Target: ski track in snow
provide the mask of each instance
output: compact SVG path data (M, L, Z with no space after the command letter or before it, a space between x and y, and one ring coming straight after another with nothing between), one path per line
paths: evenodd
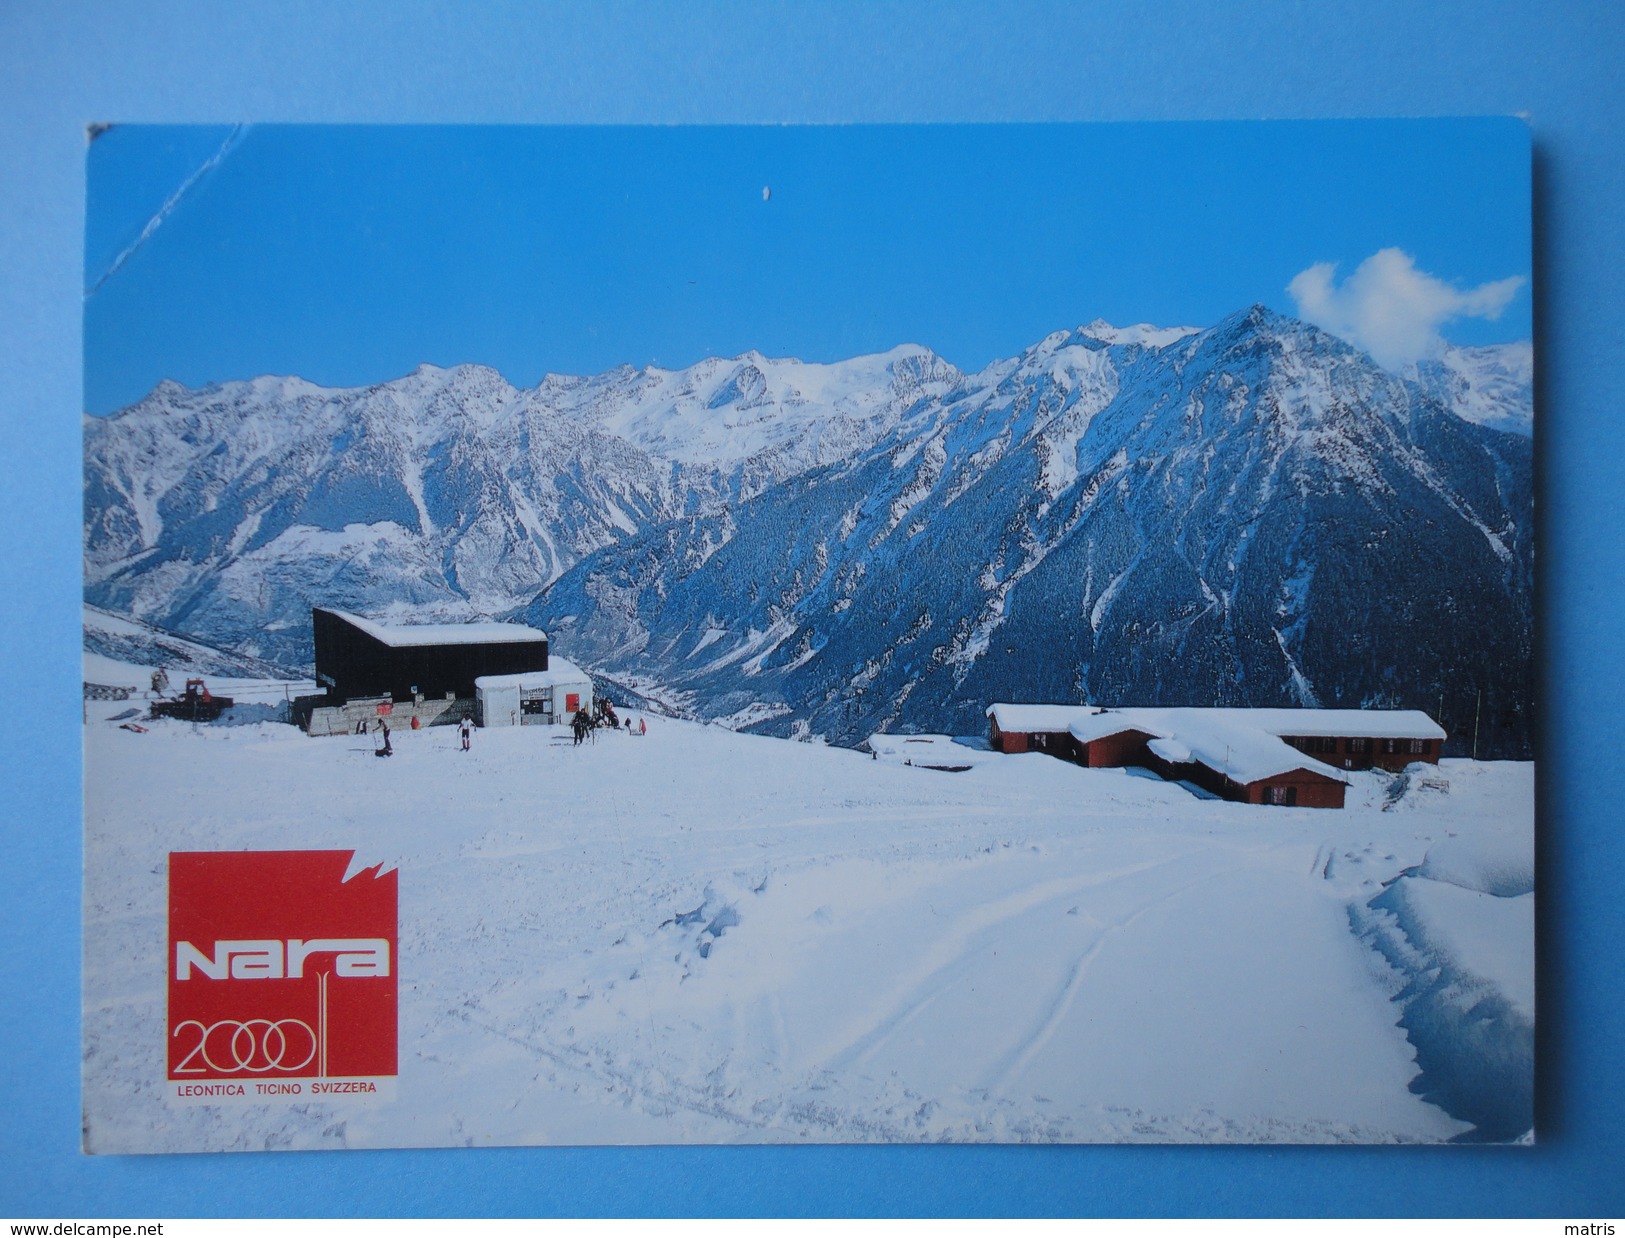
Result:
M1076 1000L1088 968L1115 936L1129 929L1142 917L1184 894L1191 887L1211 878L1206 874L1138 906L1132 913L1109 924L1077 960L1061 991L1045 1013L1041 1023L1018 1042L990 1088L1005 1091L1019 1073L1028 1066L1055 1035Z
M1080 883L1075 878L1041 884L964 915L937 943L933 955L924 965L924 974L907 977L902 982L910 994L899 1003L885 1003L885 1013L872 1013L862 1021L868 1027L853 1043L837 1051L825 1054L833 1067L842 1066L852 1059L862 1063L872 1058L881 1042L897 1030L898 1025L930 1005L947 987L962 982L972 939L995 933L1015 919L1059 900L1075 899L1091 887L1118 881L1164 865L1168 861L1149 861L1116 871L1104 873ZM1102 939L1097 939L1091 954Z
M1471 872L1475 828L1514 838L1528 827L1529 766L1457 764L1408 793L1382 774L1357 775L1346 811L1267 809L1194 799L1176 786L1118 771L1085 771L1040 755L997 758L958 775L894 766L854 753L650 717L648 736L607 735L577 750L541 728L477 733L471 754L459 753L451 727L397 733L395 759L375 761L369 744L305 737L285 726L198 727L161 721L139 736L105 720L124 705L94 703L86 740L85 1098L90 1147L99 1151L553 1143L976 1141L1442 1141L1468 1128L1411 1090L1418 1070L1388 975L1350 928L1349 913L1450 838L1437 871ZM162 1097L166 856L173 849L344 847L401 869L401 1101L374 1109L328 1104L168 1109Z

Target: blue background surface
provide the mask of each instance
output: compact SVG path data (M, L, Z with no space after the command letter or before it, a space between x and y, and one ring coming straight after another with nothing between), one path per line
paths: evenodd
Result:
M1622 859L1620 729L1624 544L1619 532L1625 332L1625 93L1617 63L1625 41L1625 7L1601 3L1116 3L1107 5L556 5L292 4L6 5L0 13L0 529L0 625L11 729L0 789L0 1216L617 1214L1546 1215L1578 1220L1625 1214ZM1527 114L1535 148L1535 298L1544 744L1540 774L1540 1145L1531 1149L1323 1149L1102 1147L545 1149L87 1159L79 1154L79 570L82 251L87 121L235 122L665 123L1043 121L1505 114Z

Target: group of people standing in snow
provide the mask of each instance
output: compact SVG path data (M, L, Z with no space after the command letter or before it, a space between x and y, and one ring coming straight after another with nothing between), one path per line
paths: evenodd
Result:
M620 729L621 722L611 702L605 698L596 702L591 710L578 710L572 717L571 725L575 745L579 745L599 728ZM640 718L635 730L632 717L625 718L625 728L629 734L645 734L647 730L646 723Z
M579 745L601 726L619 731L621 722L611 702L600 699L590 710L576 710L571 721L574 745ZM393 756L390 728L386 720L381 716L376 719L377 731L381 743L375 746L374 756L384 757ZM461 751L470 752L474 719L465 714L457 724ZM646 722L640 718L634 728L634 721L629 715L625 720L625 728L629 734L647 734ZM356 733L365 734L367 730L366 720L356 722ZM414 715L413 729L417 729L417 720Z
M595 729L596 723L586 710L579 710L572 717L571 724L574 746L579 746Z

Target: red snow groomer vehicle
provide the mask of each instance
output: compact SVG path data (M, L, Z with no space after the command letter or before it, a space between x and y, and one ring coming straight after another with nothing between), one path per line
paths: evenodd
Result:
M174 718L186 721L213 722L234 704L232 698L214 695L209 692L203 679L195 678L186 680L184 693L176 698L155 700L150 707L151 718Z

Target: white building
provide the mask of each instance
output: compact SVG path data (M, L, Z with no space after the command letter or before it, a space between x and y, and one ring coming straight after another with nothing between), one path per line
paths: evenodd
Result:
M549 670L482 677L475 679L476 699L475 721L482 727L499 727L548 724L568 724L576 711L593 709L593 691L590 676L564 658L550 657Z

